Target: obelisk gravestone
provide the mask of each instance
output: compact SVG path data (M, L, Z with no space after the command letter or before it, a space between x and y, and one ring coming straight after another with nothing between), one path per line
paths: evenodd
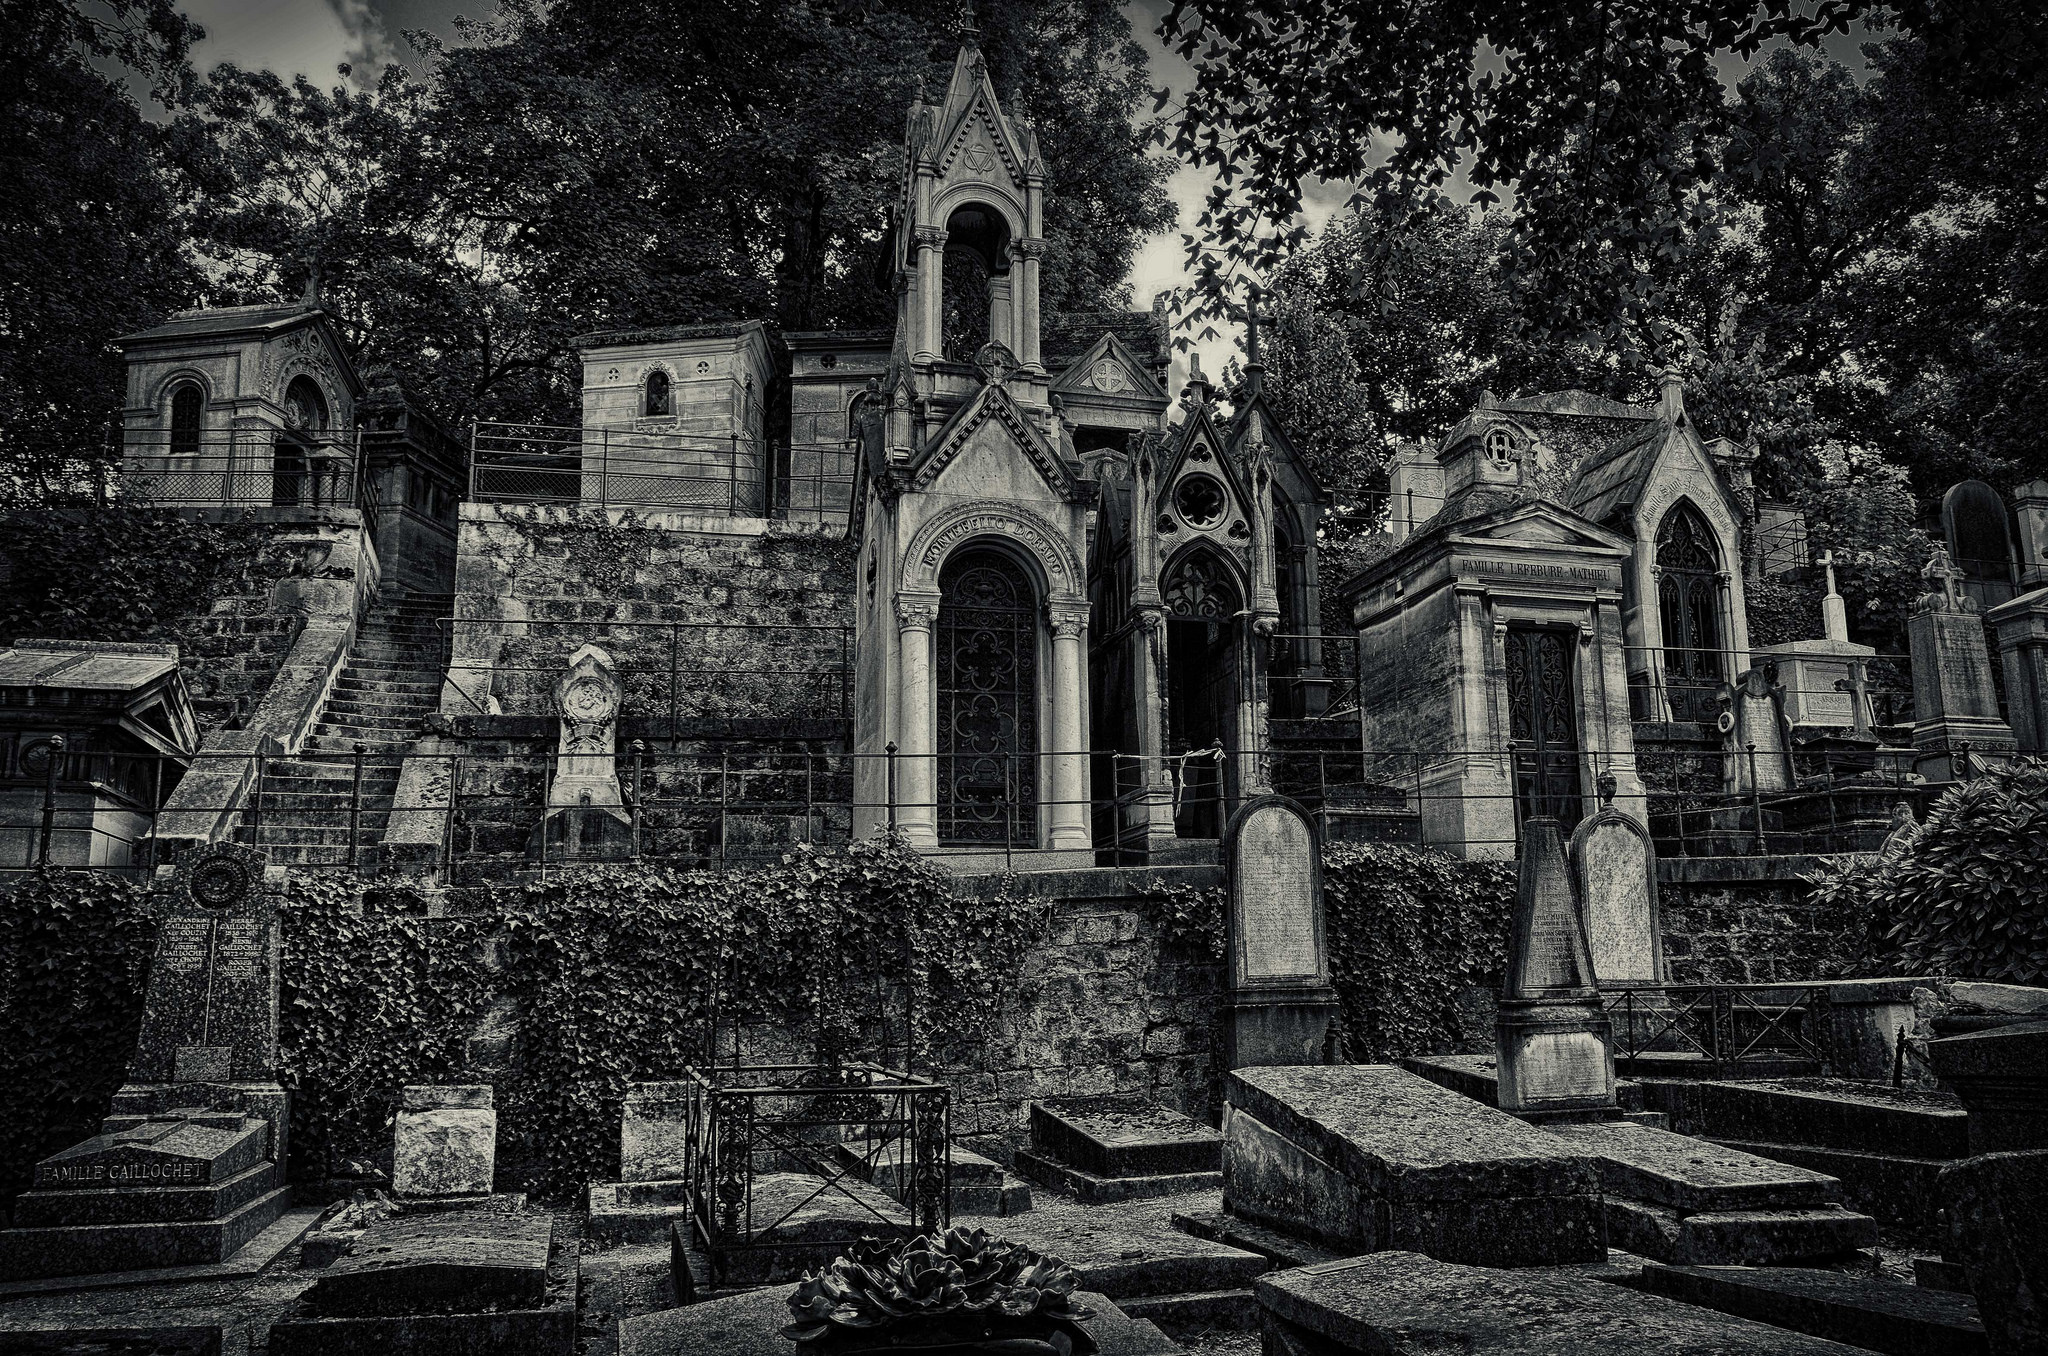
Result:
M1320 844L1315 822L1299 804L1284 796L1266 795L1247 801L1232 817L1223 836L1228 882L1226 933L1227 976L1225 1050L1226 1068L1327 1063L1336 1011L1335 993L1330 984L1324 929Z
M1540 817L1525 821L1522 834L1519 879L1506 976L1496 1022L1499 1109L1524 1117L1595 1118L1617 1106L1610 1020L1604 1015L1585 932L1557 821Z

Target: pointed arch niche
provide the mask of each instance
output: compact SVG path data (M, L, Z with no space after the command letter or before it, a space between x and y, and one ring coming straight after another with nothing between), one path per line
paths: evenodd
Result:
M1161 592L1166 611L1166 753L1171 757L1214 747L1225 750L1224 760L1191 758L1180 761L1181 779L1175 814L1176 836L1187 838L1219 838L1226 815L1231 763L1243 748L1238 716L1241 700L1244 591L1236 571L1219 553L1201 544L1182 549L1161 574Z
M1719 688L1729 677L1730 631L1727 614L1727 573L1716 534L1697 508L1682 497L1664 514L1655 537L1656 608L1660 626L1663 668L1671 720L1709 722L1717 717Z

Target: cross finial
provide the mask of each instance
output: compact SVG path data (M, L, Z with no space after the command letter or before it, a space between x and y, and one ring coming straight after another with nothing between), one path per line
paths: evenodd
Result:
M976 45L979 34L974 5L971 0L963 0L959 17L956 23L956 33L964 45Z

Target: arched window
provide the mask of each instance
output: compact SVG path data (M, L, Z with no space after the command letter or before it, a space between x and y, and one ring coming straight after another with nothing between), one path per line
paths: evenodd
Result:
M1038 679L1037 598L1029 577L1010 556L989 548L955 552L940 574L941 601L936 630L938 833L941 843L1035 845L1037 828Z
M1667 687L1674 721L1712 721L1717 715L1719 686L1726 678L1725 643L1720 623L1720 551L1713 531L1696 508L1682 500L1668 512L1657 533L1655 563L1658 568L1659 615L1662 623Z
M204 396L198 385L188 382L178 386L170 399L169 450L173 456L196 456L200 450Z
M672 383L666 371L656 370L647 375L644 385L643 416L656 417L668 416L674 414Z
M310 433L324 432L328 429L330 421L329 409L325 396L318 383L310 377L302 375L292 379L286 389L284 402L289 425L295 430Z

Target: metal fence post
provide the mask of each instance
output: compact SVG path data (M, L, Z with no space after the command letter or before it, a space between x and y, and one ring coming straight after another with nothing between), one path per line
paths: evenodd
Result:
M47 868L54 830L55 800L62 758L66 744L64 737L58 734L49 740L38 849L36 866L39 870Z
M1767 850L1761 798L1757 777L1756 744L1752 741L1745 744L1749 763L1751 803L1754 820L1755 850L1758 856L1767 855Z
M450 754L448 799L443 828L443 862L444 884L450 886L454 885L454 844L457 819L457 803L459 795L461 754Z
M631 847L632 859L637 862L642 857L642 805L643 799L645 744L644 740L632 740L630 747L633 755L633 798L631 823L632 839Z
M357 741L352 746L352 775L349 830L348 861L351 870L358 869L364 763L366 748L365 742Z
M885 745L886 773L887 819L889 828L893 834L897 826L897 775L896 762L898 747L894 740Z

